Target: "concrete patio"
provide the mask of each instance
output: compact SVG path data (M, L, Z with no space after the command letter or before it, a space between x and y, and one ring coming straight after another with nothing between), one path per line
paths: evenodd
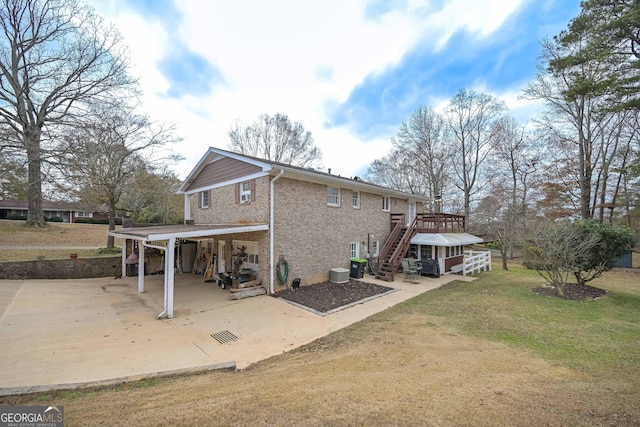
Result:
M204 283L202 276L183 274L176 277L174 319L157 320L157 316L163 309L163 276L147 276L144 293L137 293L137 278L113 279L0 281L0 395L113 383L169 373L224 368L242 369L253 363L296 348L415 296L454 280L474 280L456 275L446 275L437 279L422 277L417 284L403 283L401 277L392 283L378 281L371 276L365 276L364 281L394 287L397 291L325 316L320 316L271 296L260 296L239 300L230 300L229 292L212 283ZM222 344L210 335L229 331L237 340Z

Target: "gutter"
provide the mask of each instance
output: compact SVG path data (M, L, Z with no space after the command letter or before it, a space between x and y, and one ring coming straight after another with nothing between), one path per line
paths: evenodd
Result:
M274 217L275 195L275 183L284 173L284 169L281 169L278 175L273 178L270 182L270 217L269 221L270 241L270 270L269 291L270 295L275 293L274 286L274 271L275 267L274 258Z

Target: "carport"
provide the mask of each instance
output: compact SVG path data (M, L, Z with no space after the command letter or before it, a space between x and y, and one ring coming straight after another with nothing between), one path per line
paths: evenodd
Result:
M110 231L108 235L123 239L122 250L122 276L126 277L127 240L138 241L138 260L144 260L145 248L154 248L165 252L164 261L164 311L157 315L159 319L163 317L172 318L173 314L175 274L175 261L174 250L178 241L183 240L195 240L211 238L215 236L263 231L269 230L268 224L255 223L257 224L226 224L204 225L169 225L133 228L127 228L117 231ZM144 262L138 262L138 292L144 292L145 269Z

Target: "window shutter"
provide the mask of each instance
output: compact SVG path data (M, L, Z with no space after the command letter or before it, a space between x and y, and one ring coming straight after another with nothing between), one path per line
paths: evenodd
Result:
M240 202L240 183L236 183L235 186L235 204L239 204Z
M251 202L255 202L256 200L256 180L254 179L252 180L251 181Z

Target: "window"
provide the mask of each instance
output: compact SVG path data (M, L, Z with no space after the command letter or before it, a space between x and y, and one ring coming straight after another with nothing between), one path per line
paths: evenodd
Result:
M433 258L432 251L432 246L430 245L423 245L419 248L421 249L421 254L420 258L423 259L431 259Z
M390 211L390 198L385 196L382 199L382 210L386 212Z
M200 193L200 207L204 209L209 207L209 191L204 191Z
M359 242L351 242L349 245L349 258L359 258L360 253L359 250Z
M76 213L76 217L92 217L93 215L93 213L89 212L77 211Z
M242 182L240 185L240 203L249 203L251 200L251 183L252 182L248 181L246 182Z
M360 193L357 191L353 191L352 200L352 205L354 209L359 209L360 207Z
M327 204L330 206L340 206L340 189L329 187L327 187Z

